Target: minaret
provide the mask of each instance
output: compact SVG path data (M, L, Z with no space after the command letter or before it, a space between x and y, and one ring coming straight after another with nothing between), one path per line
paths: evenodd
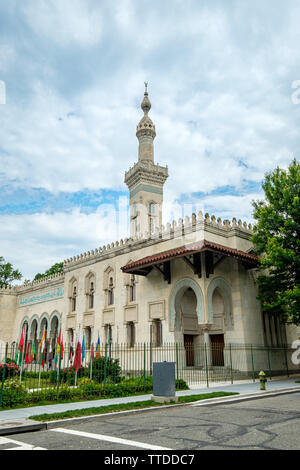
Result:
M153 235L162 224L163 186L168 176L168 168L154 164L154 147L153 142L156 135L155 127L148 115L151 108L151 104L148 97L147 82L145 82L145 88L144 97L141 106L144 114L137 127L136 135L139 141L138 158L138 162L129 171L125 173L125 180L130 192L130 237L139 236L146 233Z

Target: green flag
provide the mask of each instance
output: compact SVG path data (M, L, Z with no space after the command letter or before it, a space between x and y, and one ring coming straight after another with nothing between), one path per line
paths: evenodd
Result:
M30 359L29 358L30 365L35 359L35 344L33 339L33 341L31 350Z
M15 360L17 364L18 362L18 354L19 350L18 347L18 343L17 341L16 353Z

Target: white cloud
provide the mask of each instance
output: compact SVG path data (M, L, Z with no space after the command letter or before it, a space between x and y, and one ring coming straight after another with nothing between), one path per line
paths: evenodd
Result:
M166 183L164 199L167 205L183 197L202 210L223 218L234 218L251 221L251 200L257 197L257 183L276 166L286 167L294 155L299 158L299 126L300 106L293 105L291 84L298 79L300 7L293 2L284 5L275 1L276 9L255 1L250 6L239 2L180 1L158 2L136 1L102 2L87 0L32 0L22 4L19 14L26 27L21 33L23 41L15 41L15 30L10 43L7 34L2 33L0 51L5 70L18 73L18 82L1 77L8 85L8 104L1 107L0 142L0 184L23 188L43 188L53 193L108 189L125 190L124 172L137 161L138 142L135 136L136 126L142 115L139 105L142 99L144 79L149 81L149 96L153 106L150 115L156 126L155 160L161 164L168 164L170 176ZM53 214L1 215L1 254L13 261L28 277L45 269L58 260L95 247L103 236L103 224L108 223L105 233L106 242L119 238L105 216L97 211L86 216L78 209L66 214L62 210ZM235 195L210 195L225 187L235 188ZM255 189L246 196L244 188L252 185ZM7 7L12 16L15 8ZM197 199L193 193L203 193ZM22 69L15 69L19 63Z
M62 212L56 212L52 214L42 213L15 215L0 215L1 235L1 255L23 273L23 279L31 279L39 272L43 272L54 264L68 258L102 246L113 241L117 241L128 236L128 228L127 224L128 216L127 210L120 217L113 205L102 205L95 212L87 214L82 213L79 209L75 209L68 213Z
M101 38L103 30L103 19L100 11L95 2L88 0L65 0L61 1L53 0L32 0L22 6L25 18L33 30L39 35L56 43L62 47L73 45L77 43L83 46L89 46L97 44Z

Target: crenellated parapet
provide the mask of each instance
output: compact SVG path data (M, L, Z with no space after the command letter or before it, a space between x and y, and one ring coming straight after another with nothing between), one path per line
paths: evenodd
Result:
M0 295L16 295L17 293L17 286L4 286L0 288Z
M190 216L185 216L184 221L181 217L176 221L162 225L156 229L154 233L145 232L133 237L122 239L92 250L88 251L65 260L64 261L64 267L67 268L88 262L98 261L103 258L111 257L143 247L158 243L159 241L177 238L184 236L192 232L196 232L203 229L224 236L233 235L245 237L249 239L253 232L252 225L233 218L231 222L227 219L216 218L213 214L211 217L208 213L203 214L200 210L197 215L194 213Z
M64 273L58 273L60 274L56 274L45 277L38 280L34 280L30 282L26 282L22 285L14 286L9 286L5 288L0 288L0 294L18 294L21 292L30 288L39 287L43 287L47 285L48 284L52 284L58 282L58 283L63 281L64 279Z

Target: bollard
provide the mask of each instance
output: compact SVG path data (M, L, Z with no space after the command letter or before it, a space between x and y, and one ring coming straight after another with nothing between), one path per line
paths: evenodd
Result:
M266 388L265 383L267 382L266 375L264 371L260 371L259 373L260 389L261 390L266 390Z

